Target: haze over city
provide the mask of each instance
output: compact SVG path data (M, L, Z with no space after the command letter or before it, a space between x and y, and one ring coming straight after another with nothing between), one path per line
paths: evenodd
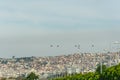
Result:
M30 0L0 0L0 57L10 57L14 56L18 57L27 56L51 56L67 54L71 54L77 52L103 52L103 49L107 49L106 48L110 51L117 51L116 48L117 46L112 42L116 41L120 41L119 33L120 35L120 9L119 11L120 4L119 6L120 1L118 0L65 0L45 0L47 1L39 0L34 0L36 1ZM76 49L74 45L77 45L80 44L80 50ZM91 45L94 45L94 49L92 49ZM51 48L50 45L54 45ZM55 46L59 45L59 47Z

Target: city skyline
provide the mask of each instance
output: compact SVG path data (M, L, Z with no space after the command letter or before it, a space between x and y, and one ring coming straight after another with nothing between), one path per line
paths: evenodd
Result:
M40 0L34 0L36 1L29 0L23 1L25 0L3 0L5 1L0 0L0 56L3 57L8 57L15 56L19 57L24 56L50 56L75 53L79 51L82 52L103 52L104 49L108 49L110 51L117 51L115 47L120 47L120 46L113 44L114 41L120 41L119 35L120 33L120 22L119 24L120 19L119 0L102 0L98 1L94 0L73 0L75 1L69 0L62 0L58 1L54 0L51 1L47 0L46 1ZM79 44L80 46L80 50L77 49L73 46ZM57 45L61 45L58 47L53 47ZM93 50L92 45L94 45L94 49ZM51 48L50 45L54 45Z

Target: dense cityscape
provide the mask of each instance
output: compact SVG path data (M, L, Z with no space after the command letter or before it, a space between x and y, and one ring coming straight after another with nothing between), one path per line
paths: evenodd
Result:
M0 80L120 80L120 36L119 38L120 30L120 0L0 0Z
M67 73L67 74L82 73L82 74L90 72L94 72L99 64L101 64L101 62L108 67L116 65L120 62L120 53L118 52L108 52L106 53L76 53L67 55L53 56L41 57L37 57L31 56L33 57L27 57L17 58L14 56L11 58L0 58L0 77L7 77L5 78L14 77L25 76L31 72L35 72L41 78L52 78L56 76L54 75L61 75Z

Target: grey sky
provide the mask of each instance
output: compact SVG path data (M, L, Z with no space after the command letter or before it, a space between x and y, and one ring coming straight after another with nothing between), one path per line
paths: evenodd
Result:
M0 56L3 57L10 57L14 55L18 57L25 56L43 56L67 54L78 52L78 50L74 48L75 43L76 44L80 44L81 46L81 52L103 52L104 47L105 48L110 49L110 45L114 47L117 45L111 44L115 41L120 41L119 35L120 33L120 14L119 5L120 1L118 0L87 0L59 0L61 1L55 0L50 0L52 1L46 0L19 0L21 1L15 0L0 0ZM50 47L51 44L56 45L60 45L59 49L55 47L51 48ZM90 49L92 44L96 45L95 46L94 50Z

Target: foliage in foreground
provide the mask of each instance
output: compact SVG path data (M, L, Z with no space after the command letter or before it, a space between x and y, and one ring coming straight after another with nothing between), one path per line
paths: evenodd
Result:
M118 65L107 68L106 67L105 65L101 66L103 67L102 75L100 72L100 66L98 66L98 69L97 67L96 72L92 73L92 72L84 74L75 74L77 75L63 77L54 79L52 80L120 80L120 64L118 64Z
M39 76L32 72L23 80L38 80L39 78Z

